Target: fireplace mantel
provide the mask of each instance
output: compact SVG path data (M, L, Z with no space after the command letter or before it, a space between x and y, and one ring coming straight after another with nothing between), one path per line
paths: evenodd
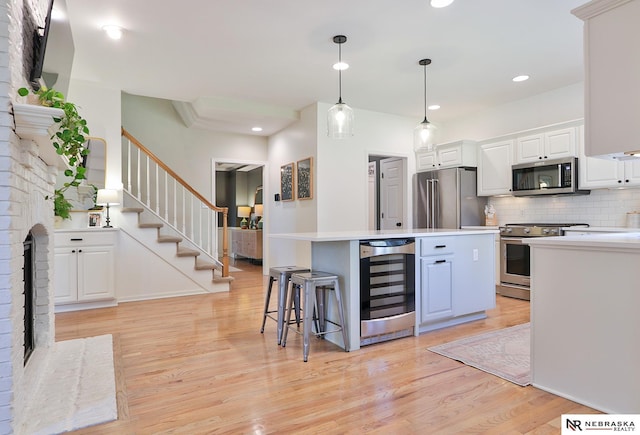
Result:
M13 106L16 129L16 134L22 139L31 140L37 144L38 148L38 155L47 165L56 167L61 170L69 168L66 159L62 156L57 154L51 140L52 133L51 128L55 123L53 117L61 117L65 114L62 109L30 104L14 103Z

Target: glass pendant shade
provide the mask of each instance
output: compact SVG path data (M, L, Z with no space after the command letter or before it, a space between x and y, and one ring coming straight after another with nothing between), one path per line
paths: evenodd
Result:
M353 109L347 105L342 101L341 92L342 89L341 76L343 68L337 68L339 75L339 97L338 102L329 109L327 115L327 134L330 139L344 139L354 135L354 118ZM347 41L347 37L343 35L337 35L333 37L334 43L338 44L339 50L339 62L335 65L346 65L342 62L341 53L341 45Z
M414 130L414 151L423 150L427 150L429 151L433 149L434 139L434 135L436 127L425 118L422 122L418 124Z
M353 136L354 117L352 108L340 101L334 105L328 110L327 121L327 133L329 138L334 139L342 139Z

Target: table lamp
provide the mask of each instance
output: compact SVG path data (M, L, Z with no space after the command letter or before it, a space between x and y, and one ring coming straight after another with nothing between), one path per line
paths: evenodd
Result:
M106 205L106 225L103 226L103 228L113 228L110 224L110 220L109 211L110 205L115 205L119 204L119 199L117 191L112 189L99 189L97 193L96 205Z
M256 224L256 226L259 230L263 228L263 222L261 218L262 218L263 214L263 204L256 204L255 207L255 215L257 216L258 220Z
M248 225L247 218L250 217L251 211L251 207L247 206L237 206L238 212L237 216L242 218L240 225L242 229L247 229Z

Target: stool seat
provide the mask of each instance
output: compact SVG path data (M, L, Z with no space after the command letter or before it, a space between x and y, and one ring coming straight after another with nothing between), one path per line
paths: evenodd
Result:
M318 271L292 273L290 280L287 315L282 340L282 347L286 346L286 341L291 322L291 312L293 308L293 295L302 288L304 305L303 314L303 361L308 361L310 335L321 336L331 333L341 332L346 352L348 349L348 340L343 307L340 292L339 275ZM326 318L327 305L325 302L326 290L330 290L330 294L334 295L336 301L339 318L339 323ZM328 322L337 327L330 330L325 329ZM312 331L311 324L316 319L316 331ZM314 310L317 314L317 319L313 317Z
M276 321L277 325L277 344L280 345L281 343L286 303L287 289L290 278L293 273L300 273L309 272L310 269L298 266L279 266L269 268L269 280L265 298L265 304L262 324L260 332L264 333L266 319L269 318ZM270 302L272 289L274 281L278 281L277 310L270 310ZM299 291L295 297L296 324L300 322L300 314ZM275 317L272 314L277 313Z

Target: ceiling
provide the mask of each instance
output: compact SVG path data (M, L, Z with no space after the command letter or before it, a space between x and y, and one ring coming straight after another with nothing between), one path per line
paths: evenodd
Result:
M418 61L423 58L433 59L428 68L428 103L442 105L440 110L428 112L428 119L436 125L487 108L583 81L582 22L569 12L587 0L458 0L443 10L430 7L428 0L230 0L183 0L177 3L154 0L55 0L54 7L66 8L76 48L71 78L94 82L132 94L172 100L187 125L248 134L270 135L297 119L300 110L316 101L335 103L338 98L338 72L331 68L338 58L338 47L331 38L342 33L349 38L342 48L342 57L351 67L342 73L342 99L356 110L363 109L415 118L417 124L424 117L423 70ZM125 35L118 41L107 39L100 28L108 23L123 26ZM510 80L521 73L531 77L527 82L515 83ZM261 125L265 130L252 134L251 127Z

